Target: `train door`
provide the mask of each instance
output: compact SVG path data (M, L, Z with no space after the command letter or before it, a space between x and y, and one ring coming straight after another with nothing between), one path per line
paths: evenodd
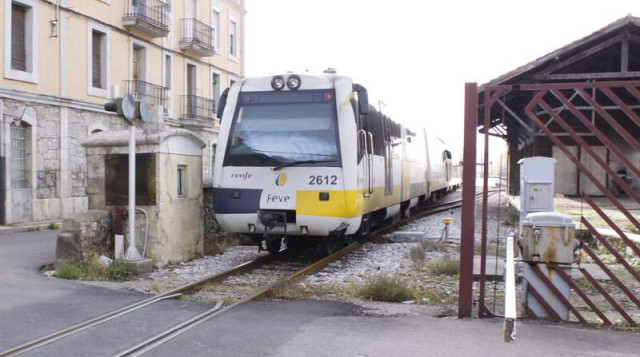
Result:
M447 185L451 179L452 175L452 156L450 151L446 150L443 153L443 160L445 168L445 179L447 182Z
M393 150L391 137L392 129L392 125L391 120L387 117L383 115L382 118L383 138L384 142L384 161L385 183L385 195L393 194L393 159L392 150Z
M373 137L369 129L368 120L366 120L366 116L359 115L355 100L353 100L352 104L355 115L358 120L357 122L358 126L358 158L359 162L362 161L363 170L362 174L363 180L363 195L365 199L370 197L371 193L373 193L373 179L372 175L373 165Z

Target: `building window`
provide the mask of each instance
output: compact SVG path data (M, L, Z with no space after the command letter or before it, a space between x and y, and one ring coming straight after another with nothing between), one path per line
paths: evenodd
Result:
M37 63L37 0L14 0L5 2L5 78L30 82L37 83L38 79Z
M220 74L214 73L213 72L212 79L212 88L213 112L217 114L217 101L218 101L221 94L220 91Z
M169 55L165 55L165 86L167 89L171 89L171 56Z
M109 89L110 85L110 50L109 46L110 40L110 34L108 29L97 25L89 24L88 31L88 73L90 73L88 87L88 94L108 98L110 97Z
M10 125L11 147L11 185L12 189L21 189L28 188L28 177L27 144L27 127L22 124L17 125L14 123Z
M213 39L216 50L219 50L220 46L220 23L221 13L219 9L215 8L213 10L211 23Z
M14 4L12 6L12 23L11 34L12 38L11 47L12 51L11 62L11 68L16 70L27 71L26 60L26 8L20 5Z
M103 66L102 68L103 56L101 46L104 41L104 34L93 30L92 35L92 84L94 88L103 88Z
M235 57L237 57L237 23L233 20L230 21L229 32L229 52L230 56Z
M187 193L186 174L186 166L184 165L178 165L177 172L177 193L178 197L186 197Z

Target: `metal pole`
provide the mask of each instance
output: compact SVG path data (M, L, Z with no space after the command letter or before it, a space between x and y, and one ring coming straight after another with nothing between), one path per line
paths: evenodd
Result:
M482 211L481 240L480 271L479 292L478 317L481 318L485 317L485 290L487 241L487 223L488 201L489 148L489 135L490 123L491 107L494 103L491 99L491 95L489 87L486 87L484 93L484 148L483 171Z
M135 187L135 171L136 165L135 163L136 159L135 155L136 149L135 147L136 143L136 126L131 124L130 127L129 154L129 212L128 216L129 220L129 246L125 255L125 260L141 260L142 258L136 247L135 238L135 194L136 196Z
M458 314L458 318L466 318L471 317L472 310L474 242L475 212L475 187L476 165L476 133L478 114L478 102L477 83L465 83L465 111L464 134L463 172L462 211L461 234L460 262Z
M516 324L517 316L515 279L514 242L514 236L510 235L507 239L506 250L506 269L505 273L506 277L505 288L505 317L503 331L503 338L505 342L510 342L515 340L516 336Z

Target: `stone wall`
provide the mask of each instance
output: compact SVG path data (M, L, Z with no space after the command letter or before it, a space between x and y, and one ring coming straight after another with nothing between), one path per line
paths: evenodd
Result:
M119 130L127 128L124 120L114 115L94 110L87 110L52 104L33 103L27 100L23 101L3 98L0 102L2 117L2 133L0 140L7 169L5 173L4 198L5 216L0 219L6 223L60 219L87 210L88 203L87 192L87 164L85 150L79 143L89 135L91 128L98 128L102 130ZM27 129L27 142L30 195L20 192L12 192L10 176L11 156L10 126L13 121L24 116L26 110L33 114ZM11 208L16 206L20 198L24 196L24 202L18 203L25 209L12 215Z
M91 210L84 213L79 214L72 218L64 218L62 226L58 238L56 250L56 259L58 262L63 261L73 261L90 258L94 255L108 255L112 256L113 248L113 235L112 231L113 223L109 210Z

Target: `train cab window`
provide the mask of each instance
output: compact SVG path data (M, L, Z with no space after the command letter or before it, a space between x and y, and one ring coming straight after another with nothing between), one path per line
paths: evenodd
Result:
M315 90L314 91L241 93L238 100L239 104L230 133L229 144L224 161L224 166L273 166L294 163L300 166L341 166L337 125L337 118L333 91Z

